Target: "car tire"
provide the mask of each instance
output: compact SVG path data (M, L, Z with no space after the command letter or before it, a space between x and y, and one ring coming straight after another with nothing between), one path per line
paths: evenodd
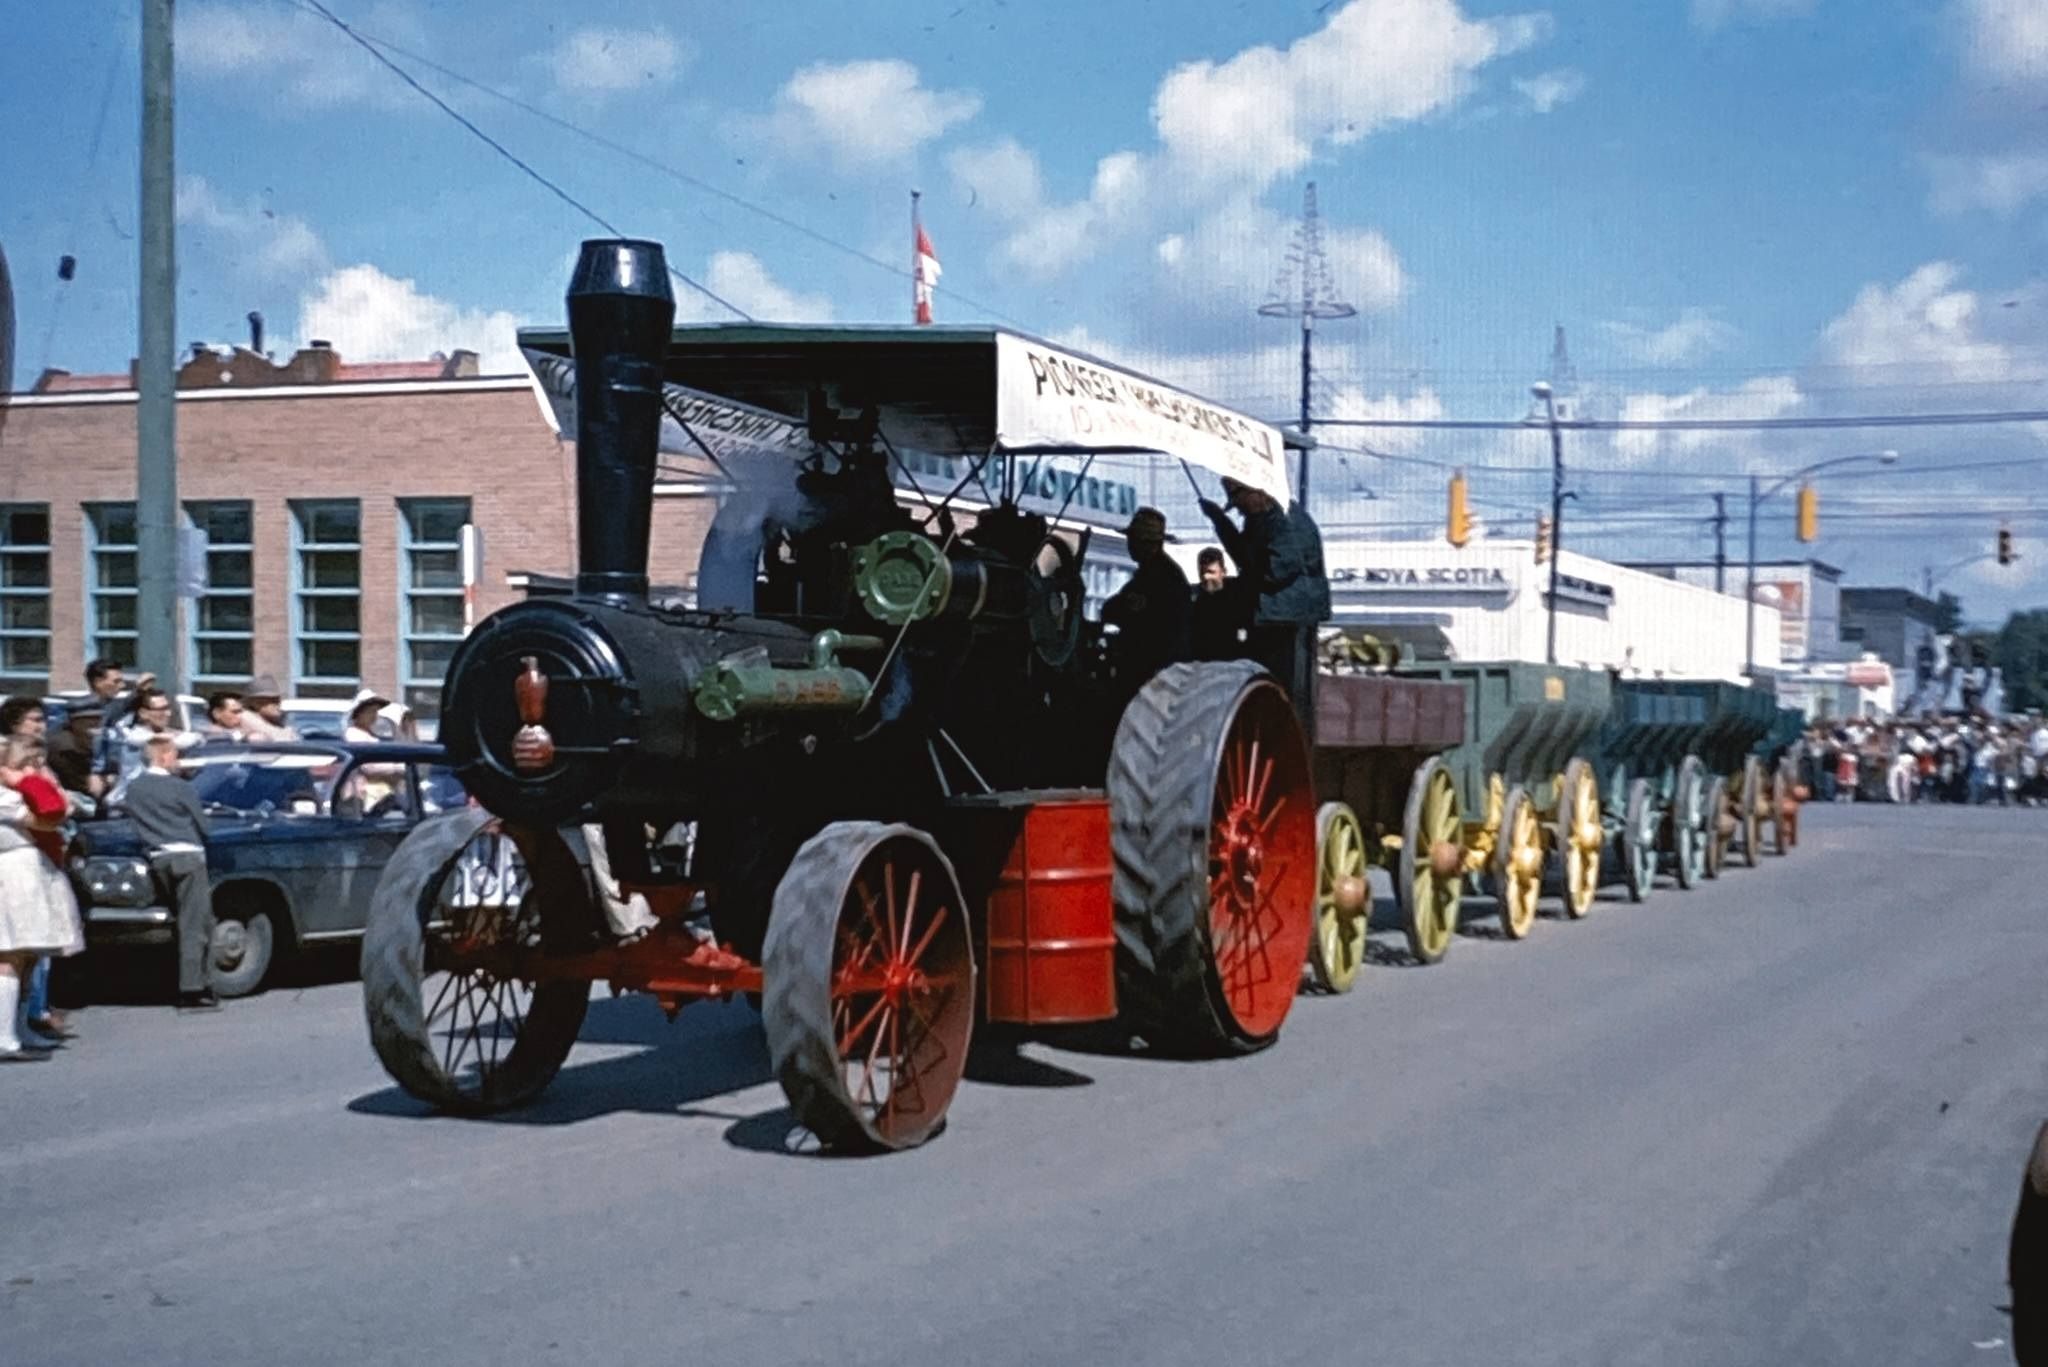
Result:
M271 915L264 910L251 909L246 912L229 912L218 916L208 951L208 976L214 991L223 998L242 997L256 992L263 984L273 963L277 933Z

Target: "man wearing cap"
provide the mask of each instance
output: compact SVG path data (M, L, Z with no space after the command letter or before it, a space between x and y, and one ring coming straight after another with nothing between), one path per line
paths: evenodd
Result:
M1204 498L1200 504L1253 596L1252 624L1248 635L1249 655L1269 670L1288 690L1306 723L1312 720L1315 631L1330 616L1330 597L1319 532L1303 505L1294 501L1285 508L1269 494L1226 477L1222 481L1229 504L1243 513L1243 528L1233 523L1224 507Z
M281 703L281 694L275 676L259 673L241 692L243 706L242 729L248 740L260 742L292 742L298 739L295 730L287 724Z
M1164 666L1189 658L1190 585L1182 568L1165 553L1166 525L1164 515L1155 508L1138 508L1124 531L1127 548L1137 568L1131 579L1103 605L1103 622L1119 627L1116 660L1119 683L1132 695Z

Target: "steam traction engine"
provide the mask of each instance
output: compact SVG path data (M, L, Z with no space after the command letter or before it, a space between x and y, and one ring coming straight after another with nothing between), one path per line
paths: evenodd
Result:
M738 601L688 610L651 601L646 573L655 469L674 308L661 247L637 241L586 242L567 296L576 403L579 571L571 594L530 597L485 619L457 650L446 679L441 737L476 805L421 825L380 882L362 955L367 1015L376 1053L406 1091L452 1111L486 1113L538 1096L576 1040L594 980L651 994L672 1012L692 1000L758 993L772 1065L799 1122L830 1146L901 1149L940 1128L978 1021L1036 1025L1121 1019L1154 1050L1188 1057L1257 1050L1275 1038L1295 996L1316 900L1316 831L1308 749L1289 699L1252 664L1175 664L1133 692L1101 673L1082 618L1078 555L1037 515L1001 496L963 532L940 504L920 521L896 501L888 469L895 454L870 402L814 384L803 414L811 441L782 485L728 499L708 542L702 583L738 583ZM510 843L520 877L492 880L483 850ZM650 913L621 929L621 906Z

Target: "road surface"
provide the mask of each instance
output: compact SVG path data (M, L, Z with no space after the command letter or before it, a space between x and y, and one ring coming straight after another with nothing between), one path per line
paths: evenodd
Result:
M51 1065L0 1071L0 1334L21 1364L507 1364L630 1362L976 1364L1740 1364L2004 1363L2004 1239L2026 1147L2048 1101L2048 811L1812 807L1796 854L1632 907L1611 890L1585 923L1545 919L1524 944L1467 933L1439 967L1374 965L1351 997L1300 1001L1278 1046L1253 1059L1195 1065L1031 1045L962 1088L948 1132L920 1152L864 1161L794 1155L755 1019L745 1005L694 1007L672 1025L640 998L595 1002L582 1045L540 1107L499 1122L432 1118L390 1086L370 1054L352 983L285 988L201 1018L141 1005L82 1011L82 1037Z

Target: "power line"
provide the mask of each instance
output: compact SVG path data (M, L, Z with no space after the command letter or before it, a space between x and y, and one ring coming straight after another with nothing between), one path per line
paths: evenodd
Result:
M2003 412L1863 415L1832 417L1729 419L1558 419L1556 426L1562 430L1589 431L1670 431L1683 432L1801 430L1996 425L2048 422L2048 410L2020 410ZM1318 420L1322 426L1374 429L1432 430L1541 431L1548 426L1523 420L1326 419Z
M407 59L455 83L488 96L571 135L670 178L842 254L900 278L910 278L915 273L827 235L795 219L744 198L666 162L586 128L379 36L357 33L359 39ZM953 288L939 283L933 287L935 293L954 300L994 320L1030 332L1031 327ZM279 0L285 4L305 10L313 0Z
M565 203L617 238L626 236L617 227L540 172L451 106L332 12L319 0L302 0L303 5L328 21L382 65L394 73L410 87L513 165ZM703 296L745 320L751 321L753 316L670 264L669 273Z

